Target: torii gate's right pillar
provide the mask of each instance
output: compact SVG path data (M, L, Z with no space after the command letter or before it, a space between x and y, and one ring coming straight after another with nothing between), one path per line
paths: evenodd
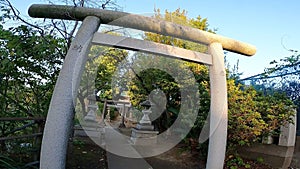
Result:
M210 116L209 148L207 163L206 168L211 169L222 169L224 164L226 148L227 132L227 120L228 118L227 93L226 72L224 64L224 54L222 45L219 43L211 43L209 46L209 51L212 56L212 64L209 68L210 76L210 91L211 95Z

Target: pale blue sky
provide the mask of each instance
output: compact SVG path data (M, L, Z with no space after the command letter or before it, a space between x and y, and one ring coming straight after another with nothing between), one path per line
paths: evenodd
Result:
M300 13L300 0L251 0L246 1L230 0L190 0L192 1L176 0L118 0L120 6L123 7L123 11L139 14L146 14L153 13L154 7L159 8L163 11L167 9L169 11L173 11L179 7L188 11L188 16L192 18L199 15L204 18L208 18L208 22L211 28L218 28L217 34L218 34L253 44L257 47L257 53L252 57L246 57L239 55L229 53L227 58L231 65L235 64L238 58L240 61L240 71L244 73L243 77L245 77L259 73L263 71L265 67L269 66L269 62L275 59L278 60L284 57L290 56L292 52L289 52L283 47L282 42L286 48L291 49L300 50L300 19L299 21ZM40 3L43 1L37 0L27 0L25 1L15 0L10 1L19 9L21 8L22 15L27 15L27 9L30 4L35 3Z

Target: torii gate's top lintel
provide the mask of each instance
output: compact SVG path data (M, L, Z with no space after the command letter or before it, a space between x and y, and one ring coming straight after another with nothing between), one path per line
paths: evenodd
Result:
M164 35L171 36L183 39L192 41L198 43L203 43L208 45L215 42L222 44L223 48L229 51L249 56L255 55L256 51L255 46L235 40L222 36L207 32L197 29L176 24L170 22L159 20L153 18L122 12L90 8L79 7L59 5L42 5L34 4L29 9L29 14L31 17L44 18L58 19L77 20L81 21L88 16L95 16L100 18L102 24L107 24L131 28L146 31L157 33Z

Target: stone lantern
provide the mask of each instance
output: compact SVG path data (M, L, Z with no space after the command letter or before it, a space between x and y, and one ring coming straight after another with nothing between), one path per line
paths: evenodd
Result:
M88 104L88 112L86 116L85 115L84 119L86 122L90 122L97 123L96 116L96 112L98 108L98 105L96 103L96 97L94 95L90 95L88 98L89 103Z
M157 134L159 133L158 131L154 131L154 127L151 123L151 121L148 115L152 113L151 106L155 106L148 100L147 100L143 102L142 101L141 106L146 107L144 108L146 109L142 110L143 116L135 128L132 128L131 141L134 143L132 144L141 145L152 145L157 143Z

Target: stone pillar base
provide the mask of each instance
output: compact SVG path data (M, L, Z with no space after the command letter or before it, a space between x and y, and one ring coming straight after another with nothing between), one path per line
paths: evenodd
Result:
M136 145L152 145L157 143L157 134L160 132L156 131L139 130L135 128L132 128L132 132L131 139L132 143Z

